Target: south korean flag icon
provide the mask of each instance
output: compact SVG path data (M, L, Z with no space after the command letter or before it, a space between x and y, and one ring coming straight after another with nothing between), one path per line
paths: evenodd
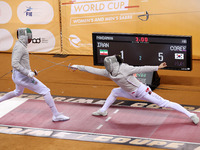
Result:
M184 54L182 53L175 53L175 59L182 60L184 60Z

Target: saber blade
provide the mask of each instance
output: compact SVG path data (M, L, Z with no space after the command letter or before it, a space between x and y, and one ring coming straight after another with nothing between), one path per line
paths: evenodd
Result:
M12 70L8 72L1 76L0 79L9 74L12 73Z

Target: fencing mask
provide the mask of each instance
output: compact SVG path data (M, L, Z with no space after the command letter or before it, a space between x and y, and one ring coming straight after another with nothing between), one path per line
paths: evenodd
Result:
M19 28L17 31L17 38L23 42L23 43L27 45L27 44L31 42L32 38L32 33L31 29L27 28Z
M115 55L111 56L109 56L104 58L104 65L106 69L112 76L116 76L118 72L119 68L119 61L118 63L117 59Z

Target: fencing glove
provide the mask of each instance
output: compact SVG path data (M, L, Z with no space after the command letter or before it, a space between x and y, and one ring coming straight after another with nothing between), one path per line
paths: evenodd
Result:
M35 75L35 73L31 71L28 73L28 77L33 78Z

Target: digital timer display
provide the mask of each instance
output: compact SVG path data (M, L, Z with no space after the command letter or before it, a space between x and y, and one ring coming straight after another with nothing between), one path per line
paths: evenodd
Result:
M135 37L135 42L143 42L148 43L148 37Z
M124 60L124 62L134 66L154 65L158 65L163 62L166 62L168 67L164 69L173 70L179 70L190 71L192 68L192 48L191 50L192 36L179 36L161 35L139 34L131 34L109 33L93 33L93 49L94 65L103 65L103 61L105 57L117 54L121 54L121 55Z

